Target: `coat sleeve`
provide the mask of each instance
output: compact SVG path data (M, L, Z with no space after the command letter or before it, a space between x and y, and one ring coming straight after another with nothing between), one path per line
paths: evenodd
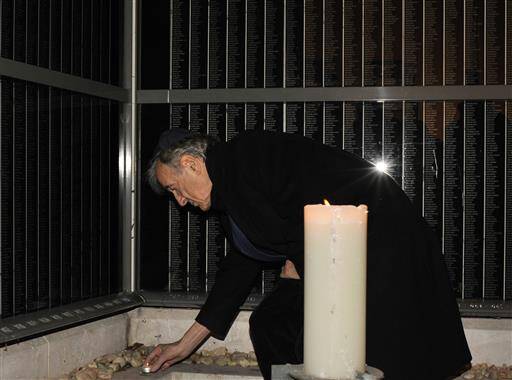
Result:
M212 335L218 339L224 339L239 311L240 307L246 299L249 294L256 279L262 268L262 264L250 258L243 255L232 248L222 262L216 276L214 285L198 315L197 314L196 321L210 330Z

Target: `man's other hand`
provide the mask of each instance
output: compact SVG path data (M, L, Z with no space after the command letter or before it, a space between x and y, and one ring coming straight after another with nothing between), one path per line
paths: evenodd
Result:
M194 322L181 339L173 343L165 344L159 344L148 356L145 363L146 366L150 366L150 371L155 372L161 369L166 369L188 357L202 342L206 340L210 333L210 331L205 327L197 322Z
M164 370L168 368L174 364L186 358L190 353L188 350L184 350L182 345L178 344L181 342L173 342L175 343L163 344L159 344L147 357L145 365L150 366L151 372L155 372L160 369Z
M281 278L300 279L300 277L294 265L290 260L286 260L285 265L282 267L280 276Z

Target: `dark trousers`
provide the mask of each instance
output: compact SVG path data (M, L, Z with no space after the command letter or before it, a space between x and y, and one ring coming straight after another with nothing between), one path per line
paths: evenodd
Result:
M252 314L250 318L250 336L257 358L260 369L265 380L271 379L271 364L298 364L303 362L303 296L303 281L299 280L280 278L273 292L266 296Z

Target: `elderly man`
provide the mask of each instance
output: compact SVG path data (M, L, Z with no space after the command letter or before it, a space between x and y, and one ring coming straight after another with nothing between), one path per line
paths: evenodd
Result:
M384 371L387 379L445 379L456 374L471 361L458 310L448 279L446 269L437 240L423 218L417 214L404 192L387 174L377 172L372 164L345 151L334 149L299 136L266 132L245 132L226 143L217 143L209 136L192 136L187 130L172 129L162 134L148 171L149 182L156 191L171 192L181 207L189 203L205 211L214 209L220 212L224 230L234 249L223 259L212 290L194 323L178 342L158 345L148 358L152 371L168 367L190 355L209 335L223 339L266 262L279 262L283 264L281 276L273 292L267 296L253 312L250 319L250 335L264 379L271 379L271 364L302 363L303 347L303 205L321 203L325 197L335 204L367 204L369 209L368 230L367 297L367 363Z

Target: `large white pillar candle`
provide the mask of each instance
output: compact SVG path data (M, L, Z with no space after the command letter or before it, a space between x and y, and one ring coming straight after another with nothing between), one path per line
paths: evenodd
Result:
M357 372L365 372L366 309L367 218L367 206L306 205L304 211L305 228L304 297L304 374L320 378L339 379L354 379Z

